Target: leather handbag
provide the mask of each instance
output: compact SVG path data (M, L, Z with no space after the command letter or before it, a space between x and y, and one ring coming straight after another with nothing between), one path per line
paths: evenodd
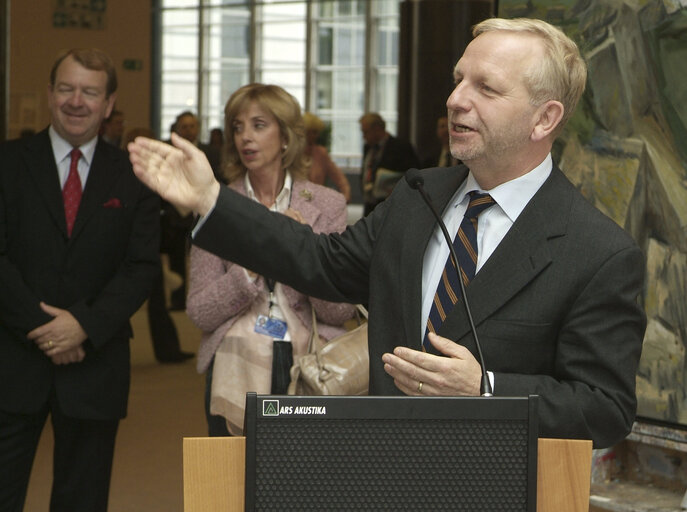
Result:
M288 390L288 394L295 395L367 395L369 386L369 363L367 322L363 322L357 327L326 342L319 337L314 309L308 353L298 359L291 369L291 380ZM357 305L358 309L367 320L367 311L363 306Z

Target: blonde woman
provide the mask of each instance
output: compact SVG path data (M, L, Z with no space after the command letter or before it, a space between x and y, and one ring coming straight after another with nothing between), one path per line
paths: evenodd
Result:
M243 408L246 391L281 393L286 390L274 388L273 355L275 348L290 350L293 360L306 353L312 321L312 307L320 321L318 327L321 337L328 339L343 332L342 324L354 314L354 306L327 302L308 297L289 287L274 282L194 246L191 251L190 286L187 302L187 314L203 333L198 355L198 371L207 373L206 408L210 435L228 435L224 420L210 413L209 397L213 379L231 388L231 398L220 403L213 399L213 411L223 414L230 433L240 434L243 423ZM229 99L225 108L224 170L229 180L228 186L268 208L310 225L315 232L329 233L343 231L346 226L346 201L337 191L307 181L307 159L304 154L305 131L298 102L282 88L273 85L251 84L238 89ZM233 369L230 375L217 375L216 353L219 349Z

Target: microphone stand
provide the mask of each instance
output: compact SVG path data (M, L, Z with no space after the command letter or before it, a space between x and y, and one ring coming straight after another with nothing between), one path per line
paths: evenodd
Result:
M476 329L467 298L464 283L462 277L462 271L455 252L451 238L443 221L434 207L423 186L425 180L417 174L420 172L416 169L411 169L406 174L406 179L410 187L419 191L423 199L430 209L438 223L442 231L444 237L448 244L451 258L458 275L458 279L465 309L477 350L478 358L482 372L482 391L481 396L488 397L493 396L493 391L484 360Z

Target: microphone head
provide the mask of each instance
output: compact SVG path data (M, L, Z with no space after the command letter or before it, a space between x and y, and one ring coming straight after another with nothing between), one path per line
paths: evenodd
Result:
M412 168L407 171L405 175L405 179L410 187L417 190L424 185L424 178L420 174L420 169Z

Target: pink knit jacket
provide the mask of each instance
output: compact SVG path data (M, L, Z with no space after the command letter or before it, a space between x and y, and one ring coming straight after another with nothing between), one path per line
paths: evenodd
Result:
M249 309L250 304L260 295L268 293L263 277L254 281L248 278L244 268L201 249L193 245L190 257L190 283L187 301L187 315L203 332L197 357L197 370L202 373L207 369L224 336L236 320ZM346 204L343 196L334 190L303 180L294 180L290 208L299 211L315 233L342 232L346 226ZM318 329L321 337L328 340L344 332L340 326L354 315L355 307L349 304L334 303L308 297L285 285L284 290L290 306L307 330L312 329L311 304L315 310L318 321ZM246 192L243 179L238 179L229 186L245 196Z

